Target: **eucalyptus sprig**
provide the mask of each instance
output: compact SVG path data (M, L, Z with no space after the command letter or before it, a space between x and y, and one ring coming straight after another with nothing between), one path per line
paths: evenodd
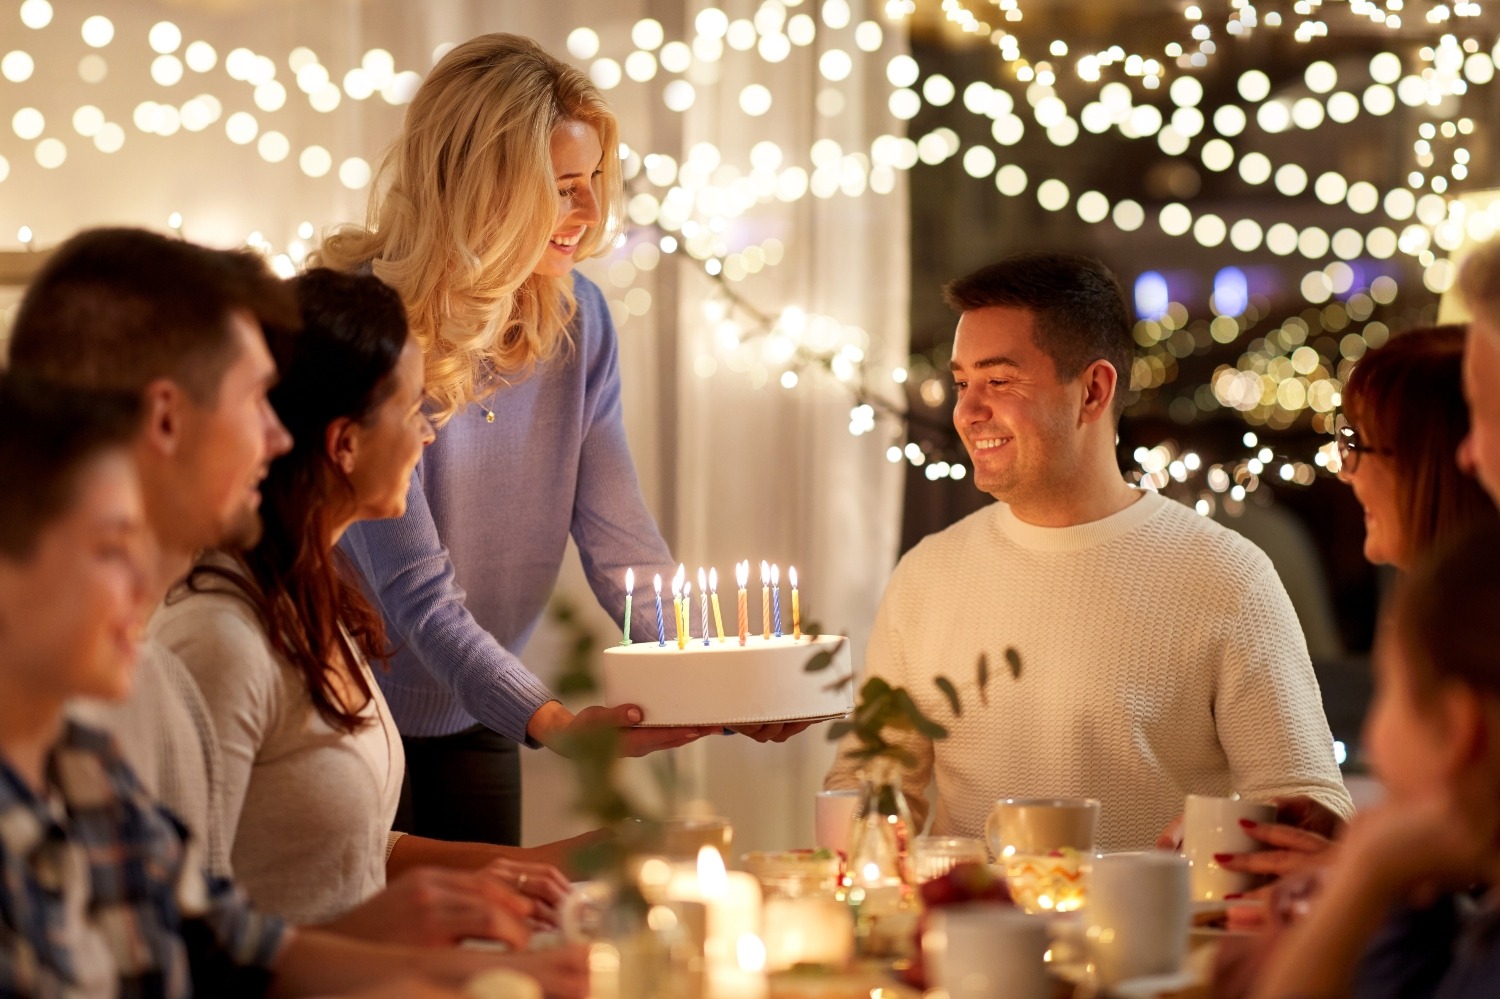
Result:
M911 751L887 738L888 733L915 732L933 741L947 738L950 730L923 713L906 688L892 685L880 677L869 677L861 687L851 717L830 726L828 738L835 742L853 733L859 745L846 754L858 760L890 759L906 767L913 767L918 763ZM938 675L932 682L945 698L955 718L962 715L962 702L956 685L946 675ZM976 684L982 705L987 707L990 672L987 654L981 652L976 661ZM823 652L811 658L804 668L810 673L828 669L834 660L832 652ZM1019 654L1013 647L1006 647L1005 658L1013 679L1020 680L1021 662ZM853 682L852 673L835 681L829 688L834 689Z

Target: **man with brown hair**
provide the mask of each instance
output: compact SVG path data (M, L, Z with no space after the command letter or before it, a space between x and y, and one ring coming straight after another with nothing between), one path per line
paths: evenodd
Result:
M261 332L263 322L296 328L300 319L290 290L253 254L212 250L166 236L135 229L95 229L78 234L58 248L27 289L13 324L9 360L13 370L65 385L139 393L146 413L134 453L155 549L149 582L153 607L186 572L199 549L253 544L259 535L259 485L272 459L290 448L290 439L266 399L277 373ZM157 643L144 644L132 693L122 704L80 704L78 715L111 731L148 791L169 806L201 838L210 870L221 875L229 869L214 784L221 770L218 742L199 691L179 659Z
M1098 846L1108 851L1150 848L1190 793L1300 799L1330 819L1351 813L1305 644L1289 600L1267 557L1243 538L1177 503L1125 483L1116 459L1116 431L1133 355L1130 317L1117 281L1098 261L1057 254L1025 254L988 266L947 286L947 300L959 314L951 364L956 394L954 424L970 455L976 486L999 501L920 543L901 560L888 586L869 642L865 672L906 688L925 713L949 727L949 738L936 742L906 731L894 736L919 762L904 778L919 822L927 810L919 797L936 778L935 835L981 835L991 806L1001 797L1089 796L1102 802ZM825 780L830 788L854 784L857 766L844 754ZM962 715L954 715L933 681L948 676L962 697ZM979 689L976 664L982 655L990 667L987 689Z

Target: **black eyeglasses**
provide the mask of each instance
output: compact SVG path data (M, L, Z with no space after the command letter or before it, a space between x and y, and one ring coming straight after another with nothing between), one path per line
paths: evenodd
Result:
M1361 454L1375 454L1389 457L1395 453L1390 449L1370 446L1362 442L1358 432L1341 412L1335 419L1334 433L1340 462L1340 470L1353 474L1358 464Z

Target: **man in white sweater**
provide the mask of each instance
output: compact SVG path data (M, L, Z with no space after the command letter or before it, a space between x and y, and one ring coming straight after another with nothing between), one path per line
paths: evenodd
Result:
M920 543L901 560L885 593L867 649L866 673L905 687L925 714L949 728L949 738L935 742L909 732L896 737L919 761L903 778L918 824L926 818L925 790L936 780L935 834L978 836L997 798L1088 796L1102 803L1098 846L1108 851L1150 848L1190 793L1299 800L1302 811L1330 820L1353 812L1335 760L1315 678L1294 611L1267 557L1244 539L1183 506L1125 483L1115 456L1116 429L1133 353L1130 317L1117 281L1099 262L1068 255L1034 254L1010 258L949 284L946 298L960 315L953 349L954 423L970 455L976 486L999 501ZM828 788L856 786L860 765L847 755L857 745L850 736L826 778ZM933 680L946 675L960 693L962 714L956 717ZM977 663L987 661L989 681L981 691Z

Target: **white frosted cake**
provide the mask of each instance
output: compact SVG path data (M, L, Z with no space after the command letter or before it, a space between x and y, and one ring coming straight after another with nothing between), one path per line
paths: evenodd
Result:
M605 705L634 703L643 709L645 726L712 725L743 725L839 717L853 710L853 682L839 683L851 675L851 661L847 639L837 636L763 638L751 635L743 648L732 635L722 643L713 638L707 646L700 637L680 650L674 641L662 647L654 641L615 646L605 649L602 672ZM831 652L834 660L826 669L807 673L807 663L821 652Z

